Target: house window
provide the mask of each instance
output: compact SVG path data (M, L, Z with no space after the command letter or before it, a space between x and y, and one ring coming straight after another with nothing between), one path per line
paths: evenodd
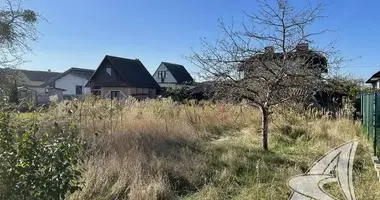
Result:
M76 85L76 95L82 95L83 94L83 90L82 85Z
M161 79L165 79L166 77L166 71L159 71L158 74L158 78Z
M136 94L138 95L142 95L149 94L149 88L136 88Z
M158 74L158 78L161 79L161 83L164 83L164 79L166 78L166 71L159 71Z
M107 66L106 71L109 76L111 76L112 70L110 67L108 67Z
M114 100L112 99L117 99L117 101L120 97L120 91L111 91L111 99Z
M45 94L49 93L48 92L48 88L46 86L45 88Z
M149 89L149 93L155 95L156 94L156 90L154 89Z

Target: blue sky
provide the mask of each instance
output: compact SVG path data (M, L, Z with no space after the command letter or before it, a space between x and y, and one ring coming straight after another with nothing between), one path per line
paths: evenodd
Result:
M42 0L26 0L24 7L32 9L42 14L49 22L41 21L38 25L38 29L42 34L36 43L32 43L33 52L26 56L29 62L20 67L26 69L63 71L71 67L78 67L95 69L106 54L130 58L139 58L152 74L161 61L173 62L183 64L192 73L200 70L193 66L182 56L191 54L191 48L199 49L200 45L199 38L204 37L213 42L220 32L217 21L219 17L228 22L233 17L235 22L241 22L244 17L243 11L252 12L256 10L256 0L250 0L126 0L66 0L62 1ZM329 28L338 30L319 38L321 44L333 40L337 41L337 47L345 58L354 59L352 62L344 63L340 73L351 74L358 77L367 78L374 73L380 70L380 38L379 12L380 0L368 0L360 2L353 0L326 0L330 5L325 13L329 17L316 24L314 28ZM292 0L297 7L304 5L304 0Z

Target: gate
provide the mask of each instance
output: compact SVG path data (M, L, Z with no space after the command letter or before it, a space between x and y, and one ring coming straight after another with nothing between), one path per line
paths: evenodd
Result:
M360 95L361 105L361 109L360 111L362 115L363 132L367 137L373 144L374 155L375 154L376 155L380 146L380 93L376 92L371 92L373 93L361 93Z

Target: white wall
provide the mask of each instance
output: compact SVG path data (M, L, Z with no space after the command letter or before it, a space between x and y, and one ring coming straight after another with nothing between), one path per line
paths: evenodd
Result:
M177 82L173 76L167 69L165 65L161 63L161 64L153 75L153 77L156 81L157 83L161 84L161 80L162 79L158 78L159 71L166 71L166 80L165 78L164 83L177 83Z
M83 87L83 94L87 94L90 93L90 89L83 86L89 81L87 79L83 78L70 74L66 74L66 75L55 81L55 87L58 88L64 89L67 90L62 93L65 95L75 95L76 93L76 85L82 85Z
M36 91L38 95L39 94L45 94L45 88L41 87L27 87L29 88Z

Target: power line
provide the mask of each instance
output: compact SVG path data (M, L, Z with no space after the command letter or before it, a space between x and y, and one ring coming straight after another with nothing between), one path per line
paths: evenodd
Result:
M343 66L338 68L380 68L380 65L360 65L362 66L359 65L357 66Z

